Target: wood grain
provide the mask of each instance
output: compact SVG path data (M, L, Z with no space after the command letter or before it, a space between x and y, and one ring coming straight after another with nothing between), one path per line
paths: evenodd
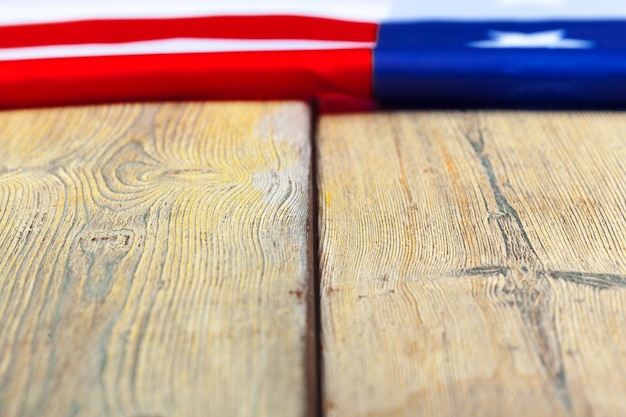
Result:
M329 116L320 120L318 153L321 244L321 305L325 408L328 416L621 416L626 415L626 220L626 113L442 112L399 112L386 114Z
M309 243L309 113L305 104L211 103L94 106L90 107L0 112L0 399L0 416L121 416L125 417L222 416L303 416L314 403L315 371L304 364L313 358Z

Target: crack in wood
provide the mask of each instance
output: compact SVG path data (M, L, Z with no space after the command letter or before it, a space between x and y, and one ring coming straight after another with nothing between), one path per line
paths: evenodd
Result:
M555 393L567 411L571 413L573 409L571 396L564 367L551 299L551 290L545 279L546 274L541 272L545 269L529 238L519 215L502 190L489 155L485 151L485 138L482 130L477 128L473 138L471 132L463 132L480 163L487 180L499 214L489 218L497 225L503 239L509 266L486 266L465 270L465 275L472 271L481 276L503 275L506 280L505 288L510 288L514 295L514 306L519 311L527 331L537 345L540 361L549 378ZM563 274L551 274L558 277ZM515 281L516 276L521 280Z
M472 139L469 133L465 132L464 136L468 141L480 162L487 179L498 210L497 215L489 217L495 221L501 232L506 247L507 258L515 261L520 266L530 266L542 264L525 230L522 222L517 212L507 199L499 184L490 158L485 152L485 142L483 132L477 128L477 139Z
M544 276L552 279L565 281L579 285L589 287L599 291L619 288L626 288L626 275L602 273L597 273L581 271L543 270L533 270L535 271L521 270L525 274L535 274L539 276ZM491 278L495 276L505 276L512 271L511 267L504 265L486 265L476 267L460 269L445 276L462 277L477 276L483 278Z
M600 290L604 290L614 288L626 288L626 276L615 274L596 273L573 271L544 271L543 273L551 278L563 280L580 285L588 286Z

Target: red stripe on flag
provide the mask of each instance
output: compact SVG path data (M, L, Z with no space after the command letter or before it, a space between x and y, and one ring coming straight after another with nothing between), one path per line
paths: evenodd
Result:
M216 53L65 58L0 62L0 108L144 100L196 99L300 99L335 93L363 97L372 97L372 51L368 49L344 50L253 52Z
M78 21L17 25L0 27L0 48L7 48L37 46L100 43L118 43L173 38L257 39L286 39L331 40L363 42L375 42L378 25L374 23L343 21L333 19L299 16L211 16L205 17L157 19L123 19Z

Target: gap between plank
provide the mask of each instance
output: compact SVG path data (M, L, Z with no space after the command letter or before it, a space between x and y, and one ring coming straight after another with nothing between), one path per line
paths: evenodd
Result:
M311 155L310 172L311 213L310 228L310 235L311 277L313 289L314 339L313 337L314 349L313 359L315 368L315 380L309 388L310 392L309 396L311 403L309 407L311 417L323 417L325 413L323 409L323 381L321 331L321 279L320 270L319 209L317 136L319 117L319 102L314 98L309 102L310 114L310 151Z

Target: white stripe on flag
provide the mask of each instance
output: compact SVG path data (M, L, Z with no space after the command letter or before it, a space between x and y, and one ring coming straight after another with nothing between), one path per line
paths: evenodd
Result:
M320 41L296 40L234 40L212 39L168 39L159 40L112 44L96 44L60 45L37 47L9 48L0 49L0 61L24 60L35 59L75 57L161 54L224 52L262 51L305 50L355 49L360 48L371 48L375 44L368 42Z
M79 0L0 0L0 25L11 25L96 19L113 19L166 18L229 15L298 15L377 23L385 21L440 20L474 21L479 20L526 20L615 19L626 18L626 6L622 5L623 0L514 0L447 0L436 1L418 0L200 0L113 0L98 2Z
M229 15L235 16L270 15L296 15L331 18L356 21L377 22L388 16L393 0L277 0L271 1L249 0L113 0L98 2L79 0L0 0L0 25L8 25L98 19L166 18Z

